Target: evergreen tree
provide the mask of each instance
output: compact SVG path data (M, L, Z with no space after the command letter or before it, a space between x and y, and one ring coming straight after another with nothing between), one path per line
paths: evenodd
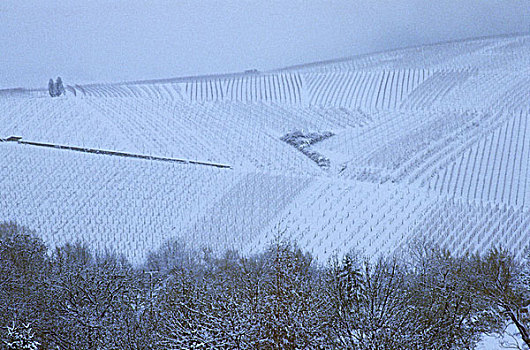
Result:
M48 86L48 91L51 97L56 97L56 90L55 85L52 78L51 80L50 78Z
M56 81L55 88L56 92L56 96L59 96L65 94L65 89L63 85L62 79L59 76Z

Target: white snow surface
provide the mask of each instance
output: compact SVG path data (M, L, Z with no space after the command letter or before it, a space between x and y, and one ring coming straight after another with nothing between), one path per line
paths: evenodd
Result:
M231 169L93 154L0 141L0 220L13 220L34 229L51 246L79 239L100 250L118 251L137 263L166 240L178 237L199 247L208 246L217 251L236 249L246 253L259 251L277 235L289 238L324 262L331 256L356 249L370 256L396 253L413 239L424 239L458 252L481 252L500 244L520 255L528 244L530 232L530 45L530 36L518 35L399 50L326 63L312 64L275 71L126 83L81 85L67 80L67 95L52 99L44 90L18 89L0 90L0 137L21 136L23 140L227 164ZM333 132L334 136L305 148L331 160L329 168L321 167L295 147L280 140L283 135L292 132Z

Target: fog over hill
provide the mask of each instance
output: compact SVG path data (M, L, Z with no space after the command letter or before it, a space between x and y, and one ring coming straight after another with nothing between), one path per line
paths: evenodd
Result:
M139 264L147 252L173 236L220 251L234 248L244 253L260 251L279 232L322 260L354 249L370 256L393 254L414 239L427 240L457 253L480 252L501 244L520 256L527 245L530 226L530 126L528 119L530 111L530 35L514 35L411 48L263 73L257 72L152 82L80 84L66 81L66 94L52 99L46 90L7 90L0 93L0 194L0 220L12 220L32 228L51 246L79 239L98 249L114 249Z
M504 1L454 0L426 1L417 0L295 1L236 1L102 0L77 1L3 0L0 4L0 88L29 87L44 87L49 77L60 75L66 80L78 83L97 82L113 82L242 71L255 68L264 71L287 66L398 48L473 37L523 32L528 32L530 7L528 1L508 0Z
M530 9L529 1L425 0L280 1L68 0L1 0L0 9L0 273L0 347L32 329L43 340L70 344L133 347L131 330L150 348L156 336L164 350L174 336L173 349L192 342L212 347L238 348L250 333L248 349L274 340L275 348L284 348L288 338L262 332L263 324L281 334L295 324L311 333L312 341L337 344L349 337L363 342L365 329L382 348L405 348L379 344L381 336L409 345L413 339L418 348L453 348L457 343L443 333L464 330L459 339L474 345L480 334L489 334L517 316L527 323L530 265L527 258L530 235ZM499 349L497 339L484 337L479 349ZM118 253L132 263L134 270L120 259L99 257L102 252ZM393 310L397 327L387 327L387 310ZM446 249L450 254L427 253L432 246ZM437 342L447 346L424 346L434 333ZM285 323L269 323L279 315L288 316ZM353 332L342 320L343 315L359 330ZM367 259L338 261L349 254ZM108 288L90 276L105 276ZM326 341L321 328L334 331ZM306 327L299 315L315 321ZM501 245L509 254L494 252ZM326 261L331 270L320 269Z

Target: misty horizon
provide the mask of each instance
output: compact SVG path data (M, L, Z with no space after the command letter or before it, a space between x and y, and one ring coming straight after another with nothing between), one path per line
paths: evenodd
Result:
M489 3L445 0L441 2L424 4L420 1L358 1L258 2L208 1L198 2L184 1L177 4L166 0L147 2L139 0L128 1L120 0L111 2L102 0L80 2L71 0L50 4L29 0L23 3L7 0L0 7L0 34L4 39L0 44L0 88L29 87L44 87L50 77L62 76L66 82L75 83L131 81L238 72L250 69L265 71L296 65L343 58L400 48L473 38L528 32L530 5L515 1Z

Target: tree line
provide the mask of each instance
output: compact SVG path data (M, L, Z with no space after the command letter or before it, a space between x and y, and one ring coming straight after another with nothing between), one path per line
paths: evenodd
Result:
M206 249L193 249L183 241L173 240L151 253L142 266L133 266L121 256L93 252L84 245L68 243L51 250L30 230L11 222L0 223L0 349L363 349L473 349L484 333L502 333L509 322L516 326L521 341L529 345L530 266L526 259L517 260L507 251L495 248L482 255L455 256L443 249L417 244L405 256L369 259L353 252L322 265L291 243L276 239L260 254L245 257L231 250L219 256Z

